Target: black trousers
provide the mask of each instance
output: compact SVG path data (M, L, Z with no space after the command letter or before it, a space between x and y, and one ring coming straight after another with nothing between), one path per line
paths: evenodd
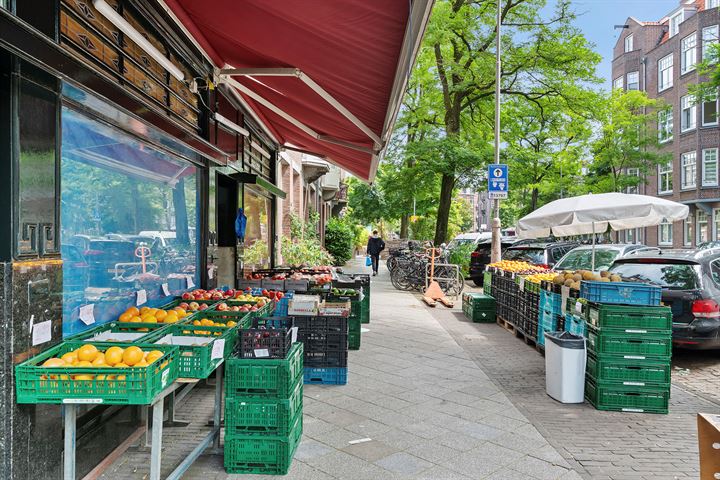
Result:
M372 254L370 255L372 262L372 268L373 272L377 273L378 272L379 258L379 254Z

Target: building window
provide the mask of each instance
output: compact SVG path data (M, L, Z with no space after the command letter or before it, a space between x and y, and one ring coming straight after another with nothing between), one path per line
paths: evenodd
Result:
M713 44L718 42L719 37L720 33L718 25L714 25L709 27L703 28L702 33L702 59L704 60L708 59L709 47Z
M713 239L715 240L719 240L720 238L720 209L714 209L713 212L714 224L714 228Z
M689 215L683 222L683 246L692 246L694 220L692 215Z
M684 11L681 11L676 14L670 18L669 23L669 36L671 37L679 33L679 29L680 25L684 20Z
M632 185L628 185L627 189L627 193L632 194L639 194L639 177L640 175L639 168L628 168L626 173L630 177L638 177L638 180Z
M709 99L702 104L702 126L714 126L718 125L718 98L716 94L715 97Z
M673 87L673 55L671 54L663 58L658 61L658 91L662 91L669 88Z
M618 89L622 90L624 88L623 77L621 76L619 77L617 77L613 82L613 89Z
M625 37L624 44L624 51L626 52L630 52L634 50L634 36L633 34L629 34L629 35Z
M696 161L696 152L688 152L681 155L681 189L690 189L696 187L697 170Z
M697 245L700 245L701 243L709 241L709 237L708 222L707 214L702 210L698 210L696 215L697 221Z
M658 141L662 143L672 140L673 136L673 113L672 106L668 108L658 112Z
M717 186L718 182L718 148L710 148L702 151L703 159L702 182L702 186Z
M662 222L658 227L658 244L662 246L673 246L673 236L672 223L666 222Z
M719 8L720 6L720 0L706 0L705 4L705 8L708 9L715 8Z
M682 39L681 44L681 73L683 74L691 71L695 69L697 54L697 36L695 31L692 34Z
M627 89L630 90L639 90L639 72L629 72L627 75Z
M696 118L697 106L694 97L690 94L685 96L681 97L681 132L689 131L696 128Z
M666 163L668 164L658 166L658 193L662 194L665 193L672 193L673 187L673 166L672 162Z

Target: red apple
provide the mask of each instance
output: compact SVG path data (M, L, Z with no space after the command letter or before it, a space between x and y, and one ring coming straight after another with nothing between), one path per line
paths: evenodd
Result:
M232 306L234 307L230 307L230 311L236 312L240 311L240 307L236 306Z
M223 294L220 292L215 292L211 294L211 299L215 300L219 300L223 298Z
M253 312L258 310L258 307L256 306L252 306L250 309L250 311L254 311Z
M277 292L276 298L279 300L283 298L284 297L284 293L282 292Z
M216 306L216 310L221 311L226 311L230 308L228 306L225 302L221 302Z
M191 311L197 311L199 308L199 304L196 302L191 302L188 306Z
M208 305L203 303L199 305L199 311L203 311L207 309L208 307Z
M185 300L194 300L194 298L192 294L188 292L186 292L182 294L182 299Z
M233 289L229 289L224 293L226 297L226 298L233 297L235 294L235 290Z
M186 310L188 310L189 306L187 302L181 302L178 306L183 309Z

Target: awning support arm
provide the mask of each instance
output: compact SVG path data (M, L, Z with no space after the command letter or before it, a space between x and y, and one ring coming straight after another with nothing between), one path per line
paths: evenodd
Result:
M224 69L220 71L220 75L237 76L293 76L298 78L364 133L374 142L376 148L382 145L381 139L366 125L321 86L301 70L296 68L241 68L237 69Z

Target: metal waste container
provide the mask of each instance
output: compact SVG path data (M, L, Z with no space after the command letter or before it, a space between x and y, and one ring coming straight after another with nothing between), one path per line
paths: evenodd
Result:
M545 341L546 383L546 391L549 396L563 403L582 403L584 399L584 392L586 361L586 345L585 338L568 332L545 332Z

